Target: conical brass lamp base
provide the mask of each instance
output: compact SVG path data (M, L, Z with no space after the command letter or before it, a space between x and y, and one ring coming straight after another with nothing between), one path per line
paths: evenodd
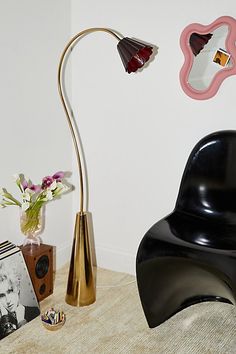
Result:
M70 265L67 288L67 292L65 300L69 304L73 306L84 306L92 304L96 300L95 283L93 271L93 266L91 249L91 245L89 221L89 213L85 212L80 212L76 214L76 219L74 233L74 237L72 249Z

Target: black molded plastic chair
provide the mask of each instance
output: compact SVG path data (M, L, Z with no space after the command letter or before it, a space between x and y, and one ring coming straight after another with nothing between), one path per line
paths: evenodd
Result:
M141 301L146 318L150 327L154 327L162 323L179 311L191 305L204 301L221 301L235 305L236 295L236 131L221 131L209 135L202 139L194 148L187 162L181 183L176 205L174 211L169 215L152 226L141 242L137 254L136 267L138 287Z

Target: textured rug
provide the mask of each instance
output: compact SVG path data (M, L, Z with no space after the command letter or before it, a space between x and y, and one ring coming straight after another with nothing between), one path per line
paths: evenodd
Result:
M60 308L66 313L67 321L62 329L52 332L43 328L38 317L7 337L0 341L0 353L17 353L22 354L26 353L35 354L39 353L98 354L114 353L137 354L155 353L170 354L211 354L236 353L236 309L231 305L219 303L204 303L192 306L177 314L160 326L154 329L149 329L144 316L139 299L134 276L102 269L98 269L97 280L97 302L89 307L78 308L67 305L64 301L68 271L65 267L56 273L56 281L53 295L41 302L42 311L52 306Z

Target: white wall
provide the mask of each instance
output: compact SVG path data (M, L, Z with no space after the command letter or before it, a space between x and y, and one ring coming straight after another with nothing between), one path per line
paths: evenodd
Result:
M0 158L1 170L0 185L17 194L17 189L12 178L12 174L21 172L32 178L35 183L40 182L42 177L60 170L71 171L71 142L67 125L57 91L57 66L62 50L70 35L70 2L65 0L20 0L1 1L0 22L0 46L1 50L0 61L0 97L1 141ZM60 201L51 202L46 209L46 221L45 230L42 236L44 242L55 245L58 253L57 266L59 266L67 260L70 249L69 244L72 239L72 194L64 196ZM20 245L23 240L19 227L19 210L14 207L10 207L0 210L0 241L8 239Z
M0 152L1 170L0 185L16 191L11 175L18 172L24 172L36 182L43 176L58 170L71 170L73 152L70 135L58 95L56 79L58 61L62 50L70 37L85 28L98 26L116 29L125 35L145 40L159 47L159 53L149 67L139 74L126 74L116 50L116 40L105 33L92 34L79 42L73 53L72 105L79 124L88 166L90 189L90 210L93 215L98 266L134 273L136 252L140 241L150 226L173 209L186 159L195 143L206 134L221 129L236 129L234 100L236 83L236 77L231 77L224 82L218 94L208 101L195 101L185 95L179 84L179 71L183 63L183 56L179 46L179 37L184 27L193 22L208 24L222 15L236 16L235 2L231 0L223 3L219 1L194 1L163 2L152 0L145 2L131 0L121 1L102 0L98 2L90 0L83 1L49 0L9 0L1 3L0 19L1 71L0 89L1 97L0 113L1 121L1 148ZM46 226L43 236L43 242L56 245L58 266L68 260L73 231L74 214L78 209L78 192L74 192L48 205L46 211ZM23 241L20 231L18 210L12 207L0 211L0 240L8 239L19 244ZM74 164L72 179L77 186L77 172Z
M184 27L193 22L209 24L219 17L225 15L236 17L235 0L224 2L209 0L190 1L182 0L177 2L151 0L144 2L131 0L121 1L101 0L96 2L91 0L81 1L72 0L72 35L88 27L107 27L118 30L126 36L134 37L148 41L159 47L159 53L149 67L141 73L126 75L115 49L116 43L115 39L104 33L93 34L80 41L73 53L73 108L79 115L78 119L88 167L90 186L90 210L93 214L96 246L98 262L100 266L123 271L134 272L137 247L146 231L158 220L170 212L174 206L182 174L188 155L197 141L208 133L222 129L236 129L235 103L236 76L226 79L215 98L205 101L193 100L184 94L179 83L179 72L183 63L183 56L179 44L179 38Z

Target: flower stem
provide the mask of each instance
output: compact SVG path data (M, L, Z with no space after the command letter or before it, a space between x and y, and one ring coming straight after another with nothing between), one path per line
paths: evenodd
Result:
M40 213L42 205L42 203L35 203L34 207L32 206L24 212L21 218L21 231L26 235L30 235L34 234L38 231L39 231L41 224L41 218Z

